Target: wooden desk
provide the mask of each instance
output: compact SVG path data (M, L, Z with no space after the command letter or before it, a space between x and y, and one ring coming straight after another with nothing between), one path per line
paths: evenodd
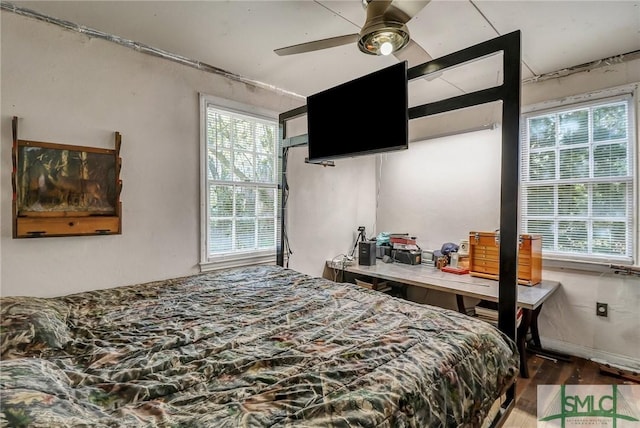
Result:
M498 302L498 281L465 275L459 275L443 272L433 267L422 265L412 265L397 263L387 263L379 262L372 266L366 266L355 264L348 266L344 266L344 271L368 276L375 279L384 279L413 286L455 294L459 312L466 313L463 301L463 296ZM523 318L517 332L517 342L520 358L521 375L524 379L529 377L526 361L526 347L525 343L526 333L531 330L533 344L538 348L542 348L538 328L538 317L543 304L560 286L560 282L544 280L539 284L535 286L517 285L517 305L523 309ZM327 261L327 267L342 270L343 266Z

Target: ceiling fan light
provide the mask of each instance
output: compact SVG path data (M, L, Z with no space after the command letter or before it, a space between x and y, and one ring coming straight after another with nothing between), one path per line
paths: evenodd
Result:
M390 42L386 41L380 45L380 53L385 56L391 54L393 51L393 46Z
M379 29L366 34L362 35L358 43L359 48L362 52L373 55L388 55L401 49L409 42L409 36L408 31L405 31L404 28L391 28L388 27Z

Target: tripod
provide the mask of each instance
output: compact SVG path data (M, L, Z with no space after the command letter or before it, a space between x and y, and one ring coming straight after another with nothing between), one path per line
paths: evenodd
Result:
M359 233L358 237L357 237L353 248L350 254L350 257L354 257L355 252L359 242L363 242L367 241L366 237L365 228L366 227L362 226L357 228Z

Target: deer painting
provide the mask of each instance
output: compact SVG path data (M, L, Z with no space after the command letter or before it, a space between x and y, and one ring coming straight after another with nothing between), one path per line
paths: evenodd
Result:
M108 174L114 167L113 157L83 151L61 150L49 148L27 147L22 153L21 171L20 178L19 207L23 212L46 211L87 211L100 213L114 211L113 192L114 185L109 186L108 179L114 174Z

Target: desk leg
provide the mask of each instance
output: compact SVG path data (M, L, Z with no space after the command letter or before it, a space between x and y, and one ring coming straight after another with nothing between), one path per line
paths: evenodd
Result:
M466 314L466 309L464 304L464 300L462 295L456 294L456 299L458 310L461 313Z
M530 330L531 328L531 342L527 348L533 353L554 359L559 360L570 362L571 358L569 355L558 352L543 349L541 343L538 327L538 318L543 305L541 305L532 312Z
M539 334L538 325L538 319L542 306L542 304L532 312L531 319L531 327L530 325L532 340L533 344L538 348L542 348Z
M522 378L529 378L529 374L527 362L526 349L526 335L530 327L531 327L533 315L531 310L527 309L523 309L523 314L522 319L520 325L517 330L517 336L516 341L517 347L520 357L520 374Z

